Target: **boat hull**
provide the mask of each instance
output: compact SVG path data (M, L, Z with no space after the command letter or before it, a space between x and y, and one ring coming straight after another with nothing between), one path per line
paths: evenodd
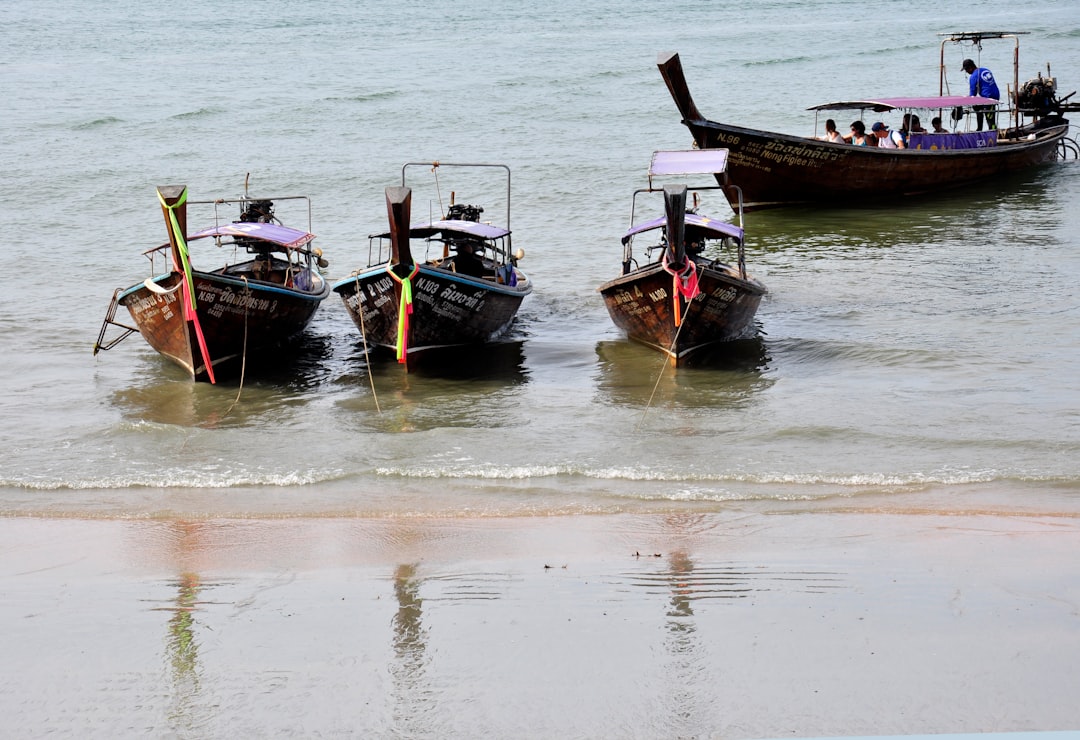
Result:
M753 333L753 322L762 298L766 291L762 284L752 279L742 279L732 272L703 265L698 266L699 294L688 303L676 295L672 275L658 263L653 263L604 284L599 289L612 320L629 338L664 352L675 366L685 363L724 342L747 337ZM681 325L676 325L676 300L680 301Z
M196 311L215 377L223 377L240 370L242 359L282 345L293 339L307 327L320 303L329 293L329 285L320 278L320 289L312 292L226 277L219 274L193 271L193 279ZM140 333L154 349L184 369L197 381L210 380L192 321L184 320L181 302L183 298L182 273L171 272L131 287L121 293L118 302L126 307Z
M710 121L684 121L699 148L724 148L728 150L728 176L741 187L744 211L801 204L838 206L933 193L984 182L1056 160L1061 142L1068 133L1068 123L1041 128L1032 140L1022 140L979 149L935 151L899 150L838 144L777 133L738 127ZM738 207L738 192L729 187L724 190L731 205ZM717 178L721 185L726 184L722 175Z
M406 352L404 359L406 365L417 362L421 356L435 349L482 344L497 339L509 329L525 296L531 292L531 283L523 273L518 272L518 285L508 286L480 278L474 278L422 264L412 279L412 312L408 318L408 335L404 344ZM394 277L382 266L367 269L334 285L333 290L339 294L351 318L368 346L376 346L397 352L399 337L399 310L403 283Z

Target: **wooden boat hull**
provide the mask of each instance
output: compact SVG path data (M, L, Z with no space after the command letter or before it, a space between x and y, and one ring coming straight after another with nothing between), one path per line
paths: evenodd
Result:
M735 126L709 120L700 114L689 93L677 54L659 60L658 65L697 149L722 148L729 150L727 174L742 190L744 211L800 204L839 206L926 194L982 182L1056 160L1063 140L1068 134L1068 120L1052 115L1031 126L1009 133L1010 139L999 138L997 146L972 149L938 150L897 150L832 143L808 138ZM736 190L724 189L732 206L738 203ZM725 176L717 175L718 183L725 185Z
M421 355L435 349L486 343L504 334L510 327L525 296L531 293L531 281L519 270L517 286L508 286L480 278L473 278L427 265L421 265L412 280L412 312L408 319L405 365L416 362ZM367 344L396 352L399 336L398 328L402 283L389 274L383 265L367 269L334 285L333 290L340 295L349 314Z
M198 316L215 376L220 377L239 370L243 358L288 343L306 328L322 300L329 295L329 284L320 278L320 287L315 293L227 277L219 274L193 271L194 292ZM192 323L183 319L181 273L171 272L147 280L157 288L153 291L144 281L120 293L119 302L127 308L140 333L154 349L183 368L197 381L210 380Z
M668 355L673 365L680 365L723 342L744 338L752 334L754 318L766 289L762 284L752 279L742 280L736 273L698 264L699 294L688 303L676 296L672 276L660 263L653 263L608 282L599 288L613 322L632 339L654 348ZM681 325L676 325L676 300L680 301Z

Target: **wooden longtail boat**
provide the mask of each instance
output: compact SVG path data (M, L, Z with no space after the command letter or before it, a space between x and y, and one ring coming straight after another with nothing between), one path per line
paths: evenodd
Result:
M525 296L532 292L532 282L516 265L524 252L512 253L509 225L509 168L500 165L435 163L408 163L402 167L402 186L385 189L390 230L370 236L368 265L333 285L368 347L394 351L397 361L409 368L435 354L435 350L481 345L497 340L507 332ZM506 227L479 221L482 207L451 203L444 217L410 225L412 189L405 185L407 168L421 166L430 167L497 167L507 171L507 201ZM435 255L417 261L410 246L413 238L426 240L435 250Z
M329 295L330 287L317 268L327 266L319 250L311 246L315 234L275 223L274 202L293 199L308 200L305 196L206 201L187 201L187 186L165 186L157 189L170 241L145 253L151 261L151 277L128 288L115 291L93 352L111 348L137 330L155 350L185 369L197 381L215 382L220 377L244 369L246 359L287 343L305 329L322 301ZM233 260L214 270L197 269L188 247L202 241L222 249L232 249ZM216 225L187 236L187 208L189 204L213 205ZM241 213L235 222L219 223L217 207L238 204ZM114 316L119 305L128 309L135 327L117 321ZM158 270L156 257L167 253L165 270ZM105 336L111 326L123 332L108 341Z
M687 208L688 193L720 188L716 185L690 189L684 184L663 186L664 215L635 225L632 207L631 226L622 238L623 250L622 275L598 287L612 320L628 337L667 354L673 366L682 365L722 342L752 336L755 314L767 288L746 272L741 209L737 211L740 225L714 219ZM654 176L684 174L714 174L723 179L727 155L723 149L654 153L649 172L649 187L634 192L635 205L638 195L662 192L651 183ZM735 247L738 261L733 266L716 257L720 247ZM651 240L643 251L647 261L640 265L634 255L634 240L644 238ZM725 193L738 193L738 188L724 180Z
M931 193L974 183L983 182L1076 153L1076 142L1067 138L1069 126L1062 113L1076 108L1057 98L1055 78L1037 78L1022 85L1014 82L1013 106L996 120L1012 122L1010 126L985 132L956 130L946 133L913 135L908 149L859 146L743 127L705 119L690 94L678 53L662 52L656 64L698 149L726 148L729 153L728 173L742 190L743 207L747 211L798 204L841 205ZM1017 37L1012 31L951 34L942 42L941 83L937 97L874 98L823 104L809 108L816 111L852 110L861 118L865 111L920 111L927 124L933 114L956 123L973 120L987 106L997 106L998 100L944 94L945 43L981 43L984 39ZM726 191L730 203L735 206L735 191ZM1017 81L1018 43L1013 76Z

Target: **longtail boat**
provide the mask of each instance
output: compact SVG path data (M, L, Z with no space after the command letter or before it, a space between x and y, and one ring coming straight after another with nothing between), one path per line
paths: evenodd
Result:
M264 351L281 346L299 335L308 325L321 302L328 296L331 288L319 270L327 266L320 249L312 247L313 233L280 224L274 214L275 204L285 199L306 201L310 221L310 202L305 195L189 202L186 186L161 186L156 190L169 235L169 242L144 252L151 262L150 276L138 284L115 290L93 352L110 349L137 330L154 349L186 370L197 381L216 382L219 378L245 371L247 358L257 356L262 364L270 361ZM215 225L191 234L187 234L188 205L213 206ZM190 249L197 244L230 251L232 259L216 269L202 269L202 260L211 258L201 247L194 258ZM226 221L217 214L220 207L239 206L239 218ZM118 306L126 307L135 326L116 320Z
M708 350L715 350L720 343L752 336L755 331L754 319L766 287L746 271L741 208L737 210L738 225L698 213L697 198L701 191L722 189L738 195L738 187L725 179L720 184L691 188L685 184L670 184L655 188L653 178L660 175L711 174L724 178L728 153L721 149L655 152L649 169L649 187L635 191L630 226L623 236L622 275L598 287L612 320L630 338L667 354L673 366L685 365ZM663 193L664 213L636 224L634 212L639 194ZM734 265L720 260L720 253L724 248L735 250L737 257ZM635 240L647 240L647 247L635 252ZM695 200L693 206L686 202L691 191Z
M897 149L827 141L814 137L807 137L743 127L706 119L694 103L677 52L659 53L657 65L695 145L702 149L723 148L729 150L728 173L740 187L745 211L799 204L840 205L918 195L984 182L1077 153L1077 143L1068 137L1069 123L1063 114L1078 107L1057 96L1056 78L1039 76L1020 86L1018 76L1018 40L1013 57L1013 91L1008 109L997 114L994 120L1007 125L986 131L970 130L986 111L997 108L998 99L946 94L946 44L980 44L987 39L1017 38L1017 32L966 32L943 35L938 96L909 97L871 97L811 106L816 115L826 111L849 111L860 120L867 112L921 115L925 124L935 115L954 126L943 133L911 133L906 149ZM735 191L726 191L734 207ZM963 92L968 92L966 74Z
M407 163L402 170L402 185L385 189L390 230L369 236L368 264L333 285L368 347L393 352L398 362L409 368L437 354L436 350L484 345L506 336L524 298L532 291L532 280L517 267L524 251L511 252L509 198L510 170L504 165L433 163ZM448 208L434 218L410 225L412 189L406 185L407 169L415 167L496 167L506 171L506 226L479 221L483 207L456 203L452 192ZM425 258L414 257L411 239L426 241Z

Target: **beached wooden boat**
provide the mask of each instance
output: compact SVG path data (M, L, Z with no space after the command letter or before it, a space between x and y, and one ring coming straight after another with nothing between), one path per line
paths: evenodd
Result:
M957 130L939 134L921 134L911 139L909 149L857 146L733 125L704 118L691 96L678 53L664 52L658 56L658 68L698 149L723 148L729 150L728 173L741 188L745 211L798 204L843 205L930 193L993 180L1076 152L1076 143L1068 138L1069 123L1062 114L1073 107L1057 98L1054 78L1040 78L1012 88L1021 91L1008 110L996 118L1011 125L985 132ZM874 98L828 103L809 108L815 111L848 111L860 119L867 111L916 114L927 123L933 115L957 124L974 119L975 107L997 106L998 100L943 94L943 83L937 96ZM942 45L942 82L945 74L945 43L977 43L990 38L1017 38L1011 31L948 34ZM1017 76L1018 51L1014 56L1014 80ZM735 193L728 190L729 200L734 205Z
M275 223L274 204L280 200L308 200L303 196L206 201L188 201L186 185L158 187L158 195L168 230L169 242L146 252L151 261L151 277L128 288L115 291L93 352L111 348L137 330L155 350L185 369L196 380L214 382L220 377L244 369L247 358L257 356L266 363L265 350L283 345L303 331L331 289L317 268L327 266L318 249L312 247L314 234ZM218 268L208 271L199 267L206 254L193 258L188 248L198 243L232 251L233 260ZM194 203L214 207L215 226L187 235L187 208ZM223 206L240 206L239 219L221 223L216 210ZM116 321L115 314L119 305L127 309L136 326ZM110 327L122 333L106 341ZM158 255L165 257L164 269L158 269Z
M622 275L598 287L613 322L631 338L667 354L672 365L682 365L725 342L753 335L755 314L767 288L746 272L741 210L736 210L740 225L708 217L687 204L688 193L721 188L715 184L691 189L686 184L665 185L662 190L654 187L651 180L656 175L715 174L723 179L727 154L723 149L655 153L652 158L649 187L635 192L634 197L647 193L664 193L664 215L635 224L632 208L631 225L623 237ZM734 248L738 257L734 265L719 260L718 252L723 247ZM644 263L636 261L634 239L647 239L649 246L642 250ZM737 195L739 189L724 180L723 185Z
M524 252L512 252L509 224L509 169L502 165L470 165L422 162L423 167L494 167L504 169L507 176L506 227L480 221L481 206L454 204L453 195L445 216L410 225L412 189L406 186L406 170L422 163L410 163L402 168L402 186L385 189L390 230L370 236L368 265L334 284L333 290L340 295L366 346L393 351L398 361L409 368L439 350L483 345L505 336L523 300L532 290L531 279L516 266ZM435 253L422 260L414 258L410 242L413 238L425 240Z

